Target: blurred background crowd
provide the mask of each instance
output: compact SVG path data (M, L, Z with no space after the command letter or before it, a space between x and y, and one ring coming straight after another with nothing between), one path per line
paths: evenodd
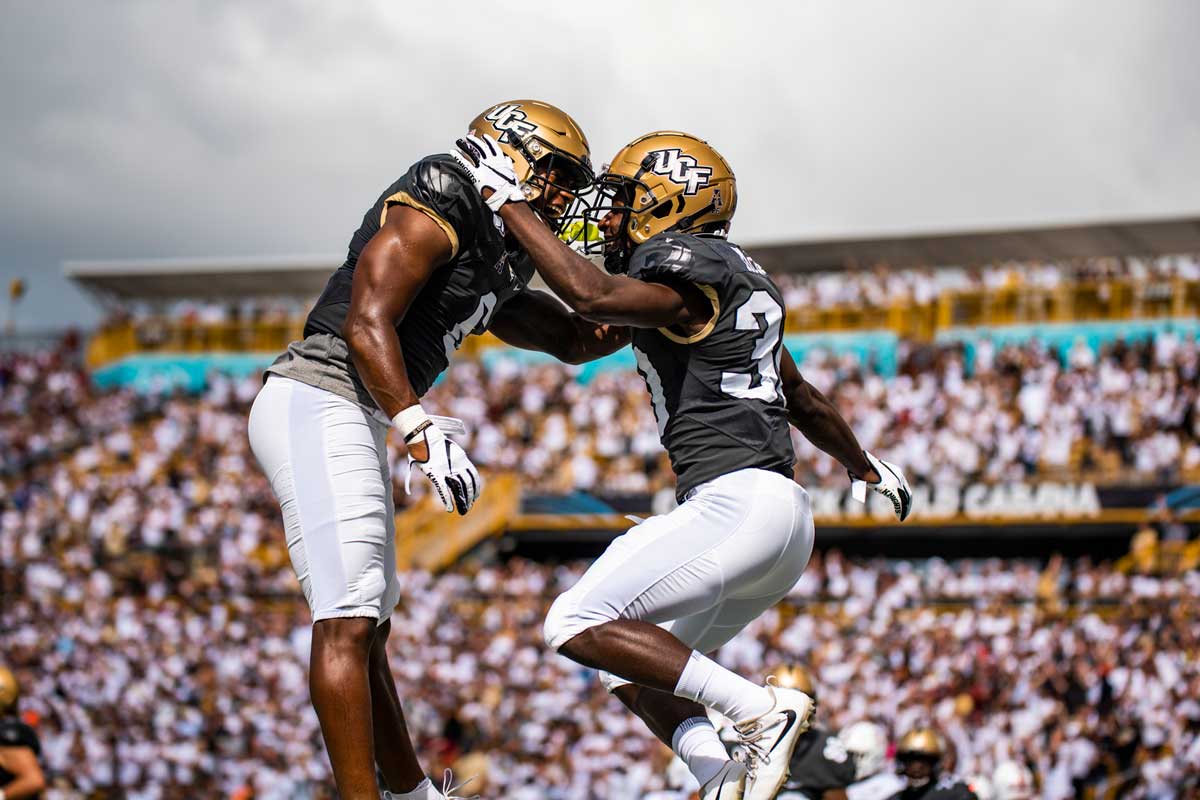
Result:
M286 560L277 508L247 446L244 419L261 379L212 376L202 394L96 389L80 360L78 339L0 358L0 582L4 659L25 683L24 715L38 726L54 797L328 797L329 774L306 689L309 618ZM1046 798L1113 796L1175 797L1164 789L1200 781L1200 575L1189 562L1164 566L1077 560L852 558L819 553L788 601L721 650L723 662L751 676L785 663L807 664L820 683L822 724L835 729L862 718L882 723L893 739L917 724L934 724L954 746L959 773L983 775L1008 758L1034 768ZM1008 346L903 343L895 376L853 358L813 350L801 365L808 378L835 400L867 446L908 466L914 482L1019 479L1037 474L1175 480L1200 468L1197 342L1169 334L1060 355L1035 340ZM666 752L585 671L545 651L539 631L548 603L583 571L585 562L467 561L440 575L407 572L389 646L410 721L431 766L476 775L487 796L573 800L689 796ZM528 366L503 358L459 362L433 392L427 407L464 418L472 432L466 449L486 469L517 471L528 488L551 493L593 488L641 493L669 488L672 480L640 378L627 371L604 372L583 383L576 369L550 364ZM799 441L797 478L808 485L839 485L846 477L830 460ZM398 502L403 503L401 453L392 450Z

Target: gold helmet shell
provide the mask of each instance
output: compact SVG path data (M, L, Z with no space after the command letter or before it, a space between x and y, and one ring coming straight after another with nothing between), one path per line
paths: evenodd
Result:
M726 160L707 142L689 134L675 131L657 131L639 137L618 152L601 177L601 182L611 187L615 184L628 182L632 195L627 198L629 210L628 235L636 247L659 233L671 230L683 232L702 230L725 233L736 209L737 199L735 175Z
M906 755L921 756L939 759L945 755L945 745L940 735L931 728L916 728L905 734L900 740L897 746L896 753L897 757L902 757Z
M797 689L815 700L817 695L815 684L809 671L800 665L780 665L771 674L777 685L783 688Z
M562 170L564 187L576 193L588 187L594 180L588 141L582 130L570 115L553 105L540 101L524 99L502 102L489 107L471 121L469 129L479 135L486 134L496 139L502 149L513 161L517 178L527 199L534 200L540 196L545 182L535 179L535 165L549 156L554 156L553 166Z
M15 710L17 701L19 697L19 686L13 673L6 667L0 665L0 714L8 714Z

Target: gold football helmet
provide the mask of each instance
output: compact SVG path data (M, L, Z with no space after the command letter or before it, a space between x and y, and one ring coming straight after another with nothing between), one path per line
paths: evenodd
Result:
M798 690L811 697L815 702L817 698L816 687L811 675L802 665L782 665L774 670L771 674L775 679L777 685L783 688L789 688Z
M8 714L15 711L17 701L19 697L19 687L13 673L6 667L0 665L0 714Z
M728 163L710 144L690 134L674 131L658 131L641 136L620 150L597 180L601 198L590 214L620 213L625 215L618 240L604 243L606 266L613 272L624 271L631 250L659 233L671 231L726 235L737 204L736 179Z
M897 746L896 753L897 758L902 758L906 756L940 759L945 755L945 746L940 735L931 728L916 728L905 734L900 740Z
M558 170L562 188L576 195L595 181L587 138L572 117L554 105L534 100L513 100L494 105L485 110L470 123L469 129L479 135L487 134L496 139L502 149L513 161L516 174L527 200L533 201L540 197L549 182L548 175L551 170Z

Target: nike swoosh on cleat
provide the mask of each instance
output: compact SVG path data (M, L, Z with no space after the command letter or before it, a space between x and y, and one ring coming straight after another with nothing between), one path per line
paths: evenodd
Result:
M776 742L768 752L768 756L774 750L796 723L798 718L796 712L790 709L784 712L784 713L788 720L787 724L779 736Z

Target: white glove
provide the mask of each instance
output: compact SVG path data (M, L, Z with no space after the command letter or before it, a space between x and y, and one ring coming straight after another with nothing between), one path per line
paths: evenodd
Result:
M470 134L456 141L456 149L449 153L470 175L477 190L482 194L484 189L490 189L493 193L484 201L493 212L497 212L506 202L524 202L526 198L516 177L514 163L501 149L496 141L487 134L480 136Z
M403 410L393 418L393 423L402 433L406 446L424 441L429 456L423 461L415 460L410 452L408 459L409 468L405 481L405 491L411 494L411 477L414 466L426 475L448 512L458 511L459 515L465 515L479 497L483 487L482 478L461 447L446 437L446 428L465 433L465 429L460 420L440 417L430 418L418 404Z
M898 519L902 522L908 517L912 509L912 492L902 471L894 464L877 458L868 452L863 451L870 464L881 477L879 482L869 484L857 476L850 474L852 485L852 495L857 501L865 503L867 487L884 496L892 503Z

